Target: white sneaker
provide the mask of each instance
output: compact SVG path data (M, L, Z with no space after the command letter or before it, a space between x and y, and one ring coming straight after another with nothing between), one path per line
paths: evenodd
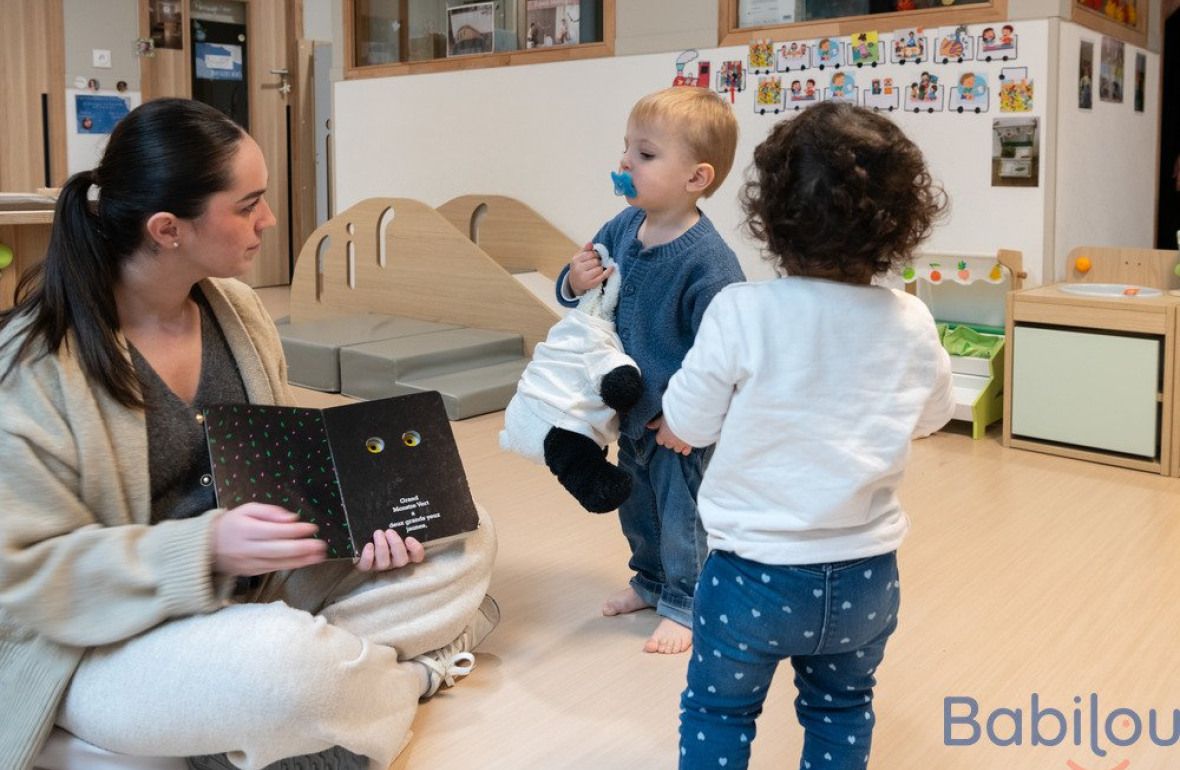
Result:
M421 696L422 700L430 698L444 685L448 687L454 686L456 678L468 675L474 668L475 658L472 652L491 632L499 624L500 612L497 602L489 595L485 596L474 619L460 634L455 640L441 648L413 658L413 660L425 666L428 673L428 684L426 692Z

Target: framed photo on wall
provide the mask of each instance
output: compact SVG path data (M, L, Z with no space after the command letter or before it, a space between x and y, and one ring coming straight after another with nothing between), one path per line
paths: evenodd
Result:
M481 2L447 8L448 29L447 44L447 57L454 56L494 52L495 24L495 2Z
M580 43L581 4L579 0L527 0L526 10L527 15L526 47L531 48L561 45L572 45Z
M1093 83L1093 64L1094 44L1090 41L1081 41L1079 55L1078 98L1078 108L1083 109L1092 109Z
M149 0L148 7L150 38L155 49L174 49L178 50L183 48L183 14L181 0Z
M1099 95L1102 101L1118 103L1123 103L1124 83L1124 59L1125 45L1122 41L1109 37L1103 36L1101 42L1100 77Z
M1133 104L1135 112L1144 112L1145 104L1145 89L1146 57L1144 53L1136 52L1135 57L1134 100Z
M993 119L991 186L1039 187L1039 121L1036 116Z

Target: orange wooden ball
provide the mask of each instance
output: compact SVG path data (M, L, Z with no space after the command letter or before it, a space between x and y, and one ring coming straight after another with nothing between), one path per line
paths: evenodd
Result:
M1086 273L1091 269L1092 265L1091 260L1086 257L1079 257L1075 262L1075 269L1079 272Z

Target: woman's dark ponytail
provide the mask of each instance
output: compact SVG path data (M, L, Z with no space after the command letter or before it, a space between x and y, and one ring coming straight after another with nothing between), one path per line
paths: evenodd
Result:
M27 357L54 353L74 335L74 353L87 376L123 405L139 407L142 403L135 371L118 336L119 323L114 291L123 262L144 243L146 219L158 211L168 211L181 218L192 219L201 215L210 196L230 186L230 163L244 132L225 115L206 105L188 100L164 99L149 102L134 110L116 126L99 167L70 176L58 196L47 254L43 262L20 279L13 308L0 312L0 331L13 323L26 323L22 336L8 340L19 347L0 377L0 383ZM98 188L97 200L91 198L91 188Z

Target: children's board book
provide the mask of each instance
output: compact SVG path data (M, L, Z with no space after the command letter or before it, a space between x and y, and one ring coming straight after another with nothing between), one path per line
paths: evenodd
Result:
M203 410L214 485L219 507L232 508L251 501L282 506L319 527L317 536L327 542L329 558L355 558L378 530L391 529L430 544L464 535L477 529L478 518L441 396L434 391L320 409L244 404L211 406Z

